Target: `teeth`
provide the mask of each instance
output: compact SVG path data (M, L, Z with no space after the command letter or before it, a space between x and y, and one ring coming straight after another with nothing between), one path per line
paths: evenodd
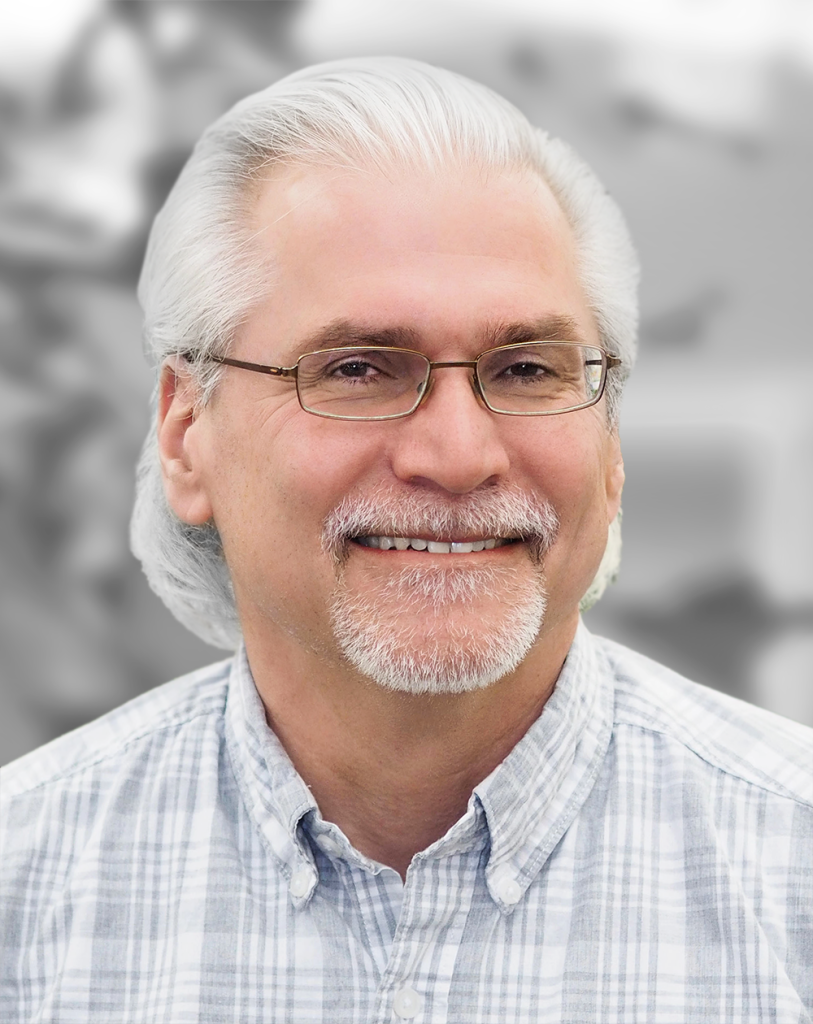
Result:
M364 546L377 549L388 550L395 549L401 551L411 548L417 551L425 551L442 554L478 552L509 544L511 540L492 538L469 542L439 541L414 538L371 535L357 538L358 542Z
M431 553L450 553L451 549L451 545L449 542L435 541L429 541L427 547L428 551Z

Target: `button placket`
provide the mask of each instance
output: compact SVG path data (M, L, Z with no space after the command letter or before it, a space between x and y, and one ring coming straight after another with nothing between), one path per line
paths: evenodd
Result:
M480 867L480 850L476 855L455 853L449 859L449 875L456 880L447 887L438 886L438 863L443 857L418 854L411 863L404 884L399 918L385 970L381 976L372 1020L379 1024L398 1020L414 1021L419 1024L429 1016L433 1021L445 1019L454 972L448 964L435 963L432 951L441 927L463 932L471 906L474 889L469 883L475 879Z

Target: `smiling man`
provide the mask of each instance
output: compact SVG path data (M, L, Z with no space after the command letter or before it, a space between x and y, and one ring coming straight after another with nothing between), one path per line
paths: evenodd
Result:
M154 225L141 285L148 341L160 371L156 416L140 470L133 545L153 586L184 624L235 657L166 686L10 767L4 782L4 1021L448 1022L809 1020L813 1010L811 854L813 794L810 731L701 688L617 645L589 636L578 616L615 571L623 469L617 429L620 389L634 359L637 265L625 226L612 200L569 148L534 128L508 103L476 84L415 62L380 59L309 68L242 102L205 134Z

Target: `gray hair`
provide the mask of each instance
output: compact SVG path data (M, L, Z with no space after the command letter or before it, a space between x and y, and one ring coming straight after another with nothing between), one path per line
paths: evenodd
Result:
M621 391L636 356L638 260L620 210L590 169L567 144L532 126L511 103L485 87L454 73L399 57L334 61L301 70L238 103L204 132L152 226L138 294L145 315L145 347L158 368L169 355L188 353L204 403L212 394L221 370L206 357L227 354L237 329L268 288L269 257L262 257L251 235L250 214L268 172L278 166L350 167L386 171L396 165L431 170L467 165L489 169L520 169L539 174L556 197L573 231L581 279L604 346L623 361L606 386L610 426L616 425ZM152 588L186 627L215 647L235 648L241 636L230 578L215 525L191 526L180 522L168 506L162 482L154 417L138 468L131 543Z

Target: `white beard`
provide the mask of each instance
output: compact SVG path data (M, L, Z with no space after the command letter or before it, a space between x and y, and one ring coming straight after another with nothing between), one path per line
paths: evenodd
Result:
M466 496L452 503L424 495L386 496L379 500L346 500L329 518L325 528L325 548L336 556L337 583L332 606L333 632L344 655L358 671L385 688L408 693L462 693L485 687L516 669L528 653L540 632L546 609L546 590L540 561L556 535L557 520L550 506L515 491ZM494 537L521 534L530 538L528 567L455 565L453 554L448 565L433 563L389 571L385 562L364 595L354 591L348 584L345 571L348 537L368 535L420 536L426 534L467 535L475 531Z
M461 569L429 566L397 571L377 591L375 597L361 597L350 592L341 582L337 589L332 611L333 631L344 654L357 670L386 688L409 693L462 693L485 687L516 669L529 651L541 628L546 606L546 595L541 577L531 589L518 571L508 568ZM484 621L476 606L483 592L500 596L499 621ZM469 608L469 614L461 624L454 613Z

